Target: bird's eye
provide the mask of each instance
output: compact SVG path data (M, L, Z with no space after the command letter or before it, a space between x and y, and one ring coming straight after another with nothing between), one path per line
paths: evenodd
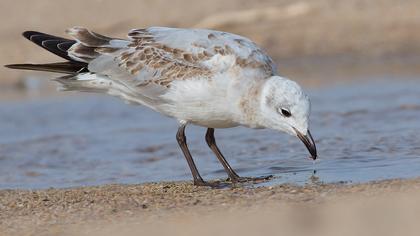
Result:
M290 117L291 115L290 111L287 110L283 108L282 107L281 112L285 117Z

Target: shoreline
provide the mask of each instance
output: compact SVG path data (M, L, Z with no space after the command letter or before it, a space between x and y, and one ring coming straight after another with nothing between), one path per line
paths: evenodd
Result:
M94 230L92 225L105 225L111 227L122 223L133 222L127 228L137 228L136 219L142 219L143 224L157 218L164 222L179 215L205 213L206 217L217 214L244 211L271 212L270 208L282 206L291 207L298 205L302 207L307 206L323 207L327 204L338 203L342 205L341 199L348 198L357 201L364 201L371 198L393 198L400 195L411 197L420 195L420 178L402 180L402 179L378 181L360 184L310 184L303 186L296 186L287 184L268 187L238 187L219 189L214 189L206 187L196 187L188 182L153 183L138 185L110 185L61 189L33 190L0 190L0 231L7 235L34 235L52 230L59 233L77 232L86 231L85 227ZM95 230L103 230L102 226Z

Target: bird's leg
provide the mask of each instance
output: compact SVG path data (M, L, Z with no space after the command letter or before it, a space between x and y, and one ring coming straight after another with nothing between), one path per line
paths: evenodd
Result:
M179 146L180 146L187 161L193 177L194 185L205 186L209 185L203 180L203 179L199 173L197 168L194 162L190 152L188 148L186 140L185 131L186 124L181 124L176 135L176 138L178 142Z
M214 135L214 129L212 128L208 128L206 134L205 138L207 143L210 148L214 153L218 159L219 161L223 166L230 179L233 181L240 179L239 175L234 171L222 154L216 144L215 138Z
M232 168L224 157L223 155L217 146L216 143L214 135L214 129L212 128L208 128L205 136L207 144L214 153L215 154L219 161L223 166L231 181L234 182L239 182L258 181L262 181L270 179L273 176L266 176L253 178L249 177L240 177Z

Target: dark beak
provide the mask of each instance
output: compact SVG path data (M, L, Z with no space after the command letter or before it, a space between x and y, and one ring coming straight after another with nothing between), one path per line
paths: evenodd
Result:
M295 131L298 137L305 145L311 155L311 157L314 161L317 157L317 152L315 143L311 134L309 130L307 131L307 135L304 135L296 129L294 128Z

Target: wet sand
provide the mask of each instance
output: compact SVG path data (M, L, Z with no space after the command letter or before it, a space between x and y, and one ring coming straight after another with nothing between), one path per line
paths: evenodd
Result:
M196 187L187 182L155 183L140 185L108 185L97 187L87 187L67 189L29 190L0 190L0 235L116 235L137 235L141 233L145 235L212 235L216 232L226 235L234 232L244 235L254 235L258 232L270 234L285 233L311 233L311 235L336 235L340 232L345 233L339 235L374 235L378 232L385 236L394 232L404 232L409 235L420 230L417 220L420 216L420 179L411 180L392 180L355 185L333 184L326 185L315 183L301 187L289 185L282 185L271 187L232 186L221 189L214 189L207 187Z

